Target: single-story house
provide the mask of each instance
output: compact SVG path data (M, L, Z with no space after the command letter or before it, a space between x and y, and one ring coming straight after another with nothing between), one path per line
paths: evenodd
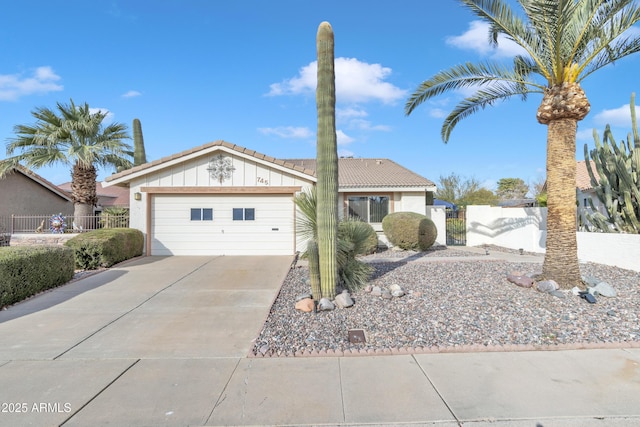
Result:
M145 253L151 255L291 255L298 251L300 243L296 235L295 222L297 213L293 199L295 194L316 184L315 159L284 160L275 158L223 141L216 141L114 174L106 178L103 187L116 186L128 187L130 196L130 226L142 231L146 236ZM436 188L432 182L387 159L348 159L339 160L339 190L345 214L361 217L379 228L383 216L387 213L410 210L425 214L427 198Z
M94 214L98 215L106 208L129 208L129 189L125 187L114 186L104 187L102 182L96 182L96 191L98 198L98 203L96 207L94 207ZM59 188L71 194L71 181L58 185Z
M63 190L27 168L18 166L11 172L0 179L0 218L8 218L12 215L50 215L54 214L73 215L74 207L70 195Z

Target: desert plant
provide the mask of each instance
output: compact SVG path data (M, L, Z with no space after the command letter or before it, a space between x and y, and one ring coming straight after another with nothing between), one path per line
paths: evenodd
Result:
M127 228L129 225L129 209L127 208L109 207L104 209L100 217L100 223L103 228Z
M143 164L147 162L146 157L144 142L140 120L136 118L133 121L133 129L134 149L133 158L134 156L134 161L133 165L136 166Z
M362 221L355 219L345 219L338 224L338 272L341 283L349 290L354 291L364 286L368 281L373 269L371 266L356 259L359 254L369 253L371 243L371 232L375 233L371 225ZM376 237L376 246L377 244L377 235Z
M421 104L445 93L463 90L471 94L460 102L444 120L441 130L442 141L447 142L455 126L463 119L486 107L514 97L526 100L530 94L542 94L542 101L538 108L536 117L539 123L547 126L547 185L548 207L546 249L541 276L556 281L565 289L583 285L579 266L577 250L575 192L576 163L575 159L577 124L589 113L590 105L581 84L584 79L608 65L640 51L640 34L634 31L635 24L640 21L640 8L634 0L459 0L459 2L489 26L487 41L495 46L503 38L523 48L522 53L515 56L509 65L495 59L477 64L467 62L439 72L419 85L406 103L405 112L410 114Z
M635 106L635 94L631 94L630 106L632 123L632 132L628 134L626 142L622 141L617 145L609 125L605 127L602 143L596 130L593 132L596 148L589 152L585 143L584 150L587 169L594 189L598 198L606 208L606 215L597 211L589 197L590 210L584 213L589 222L600 231L612 232L640 233L640 138L637 125ZM590 157L593 161L597 171L598 179L592 169Z
M412 212L397 212L388 215L383 218L382 225L384 233L391 244L406 250L424 251L433 245L437 237L437 229L433 221L424 215Z
M370 246L371 232L376 233L370 225L361 221L353 219L347 219L339 222L336 246L337 280L348 289L353 290L360 288L368 281L372 271L368 265L356 259L357 254L367 253ZM320 288L320 277L317 239L317 198L315 186L298 194L293 200L301 213L297 218L297 232L306 242L306 249L303 256L307 258L309 264L311 292L316 301L322 297L333 298L335 290L330 294L323 294Z
M129 159L131 147L124 142L129 138L126 125L115 122L105 126L103 122L109 112L101 111L93 112L87 103L77 106L72 99L69 105L57 103L58 114L49 108L40 107L31 112L36 121L35 125L15 125L14 130L17 136L9 140L7 147L7 155L17 154L0 161L0 177L22 164L28 168L37 168L61 163L72 167L71 195L74 203L74 217L81 218L93 215L93 208L97 205L98 199L96 189L97 167L113 166L117 168L127 168L132 165ZM87 225L80 221L77 225L87 229Z
M338 268L337 263L338 191L338 170L337 141L335 121L335 83L334 60L334 35L331 25L327 22L322 22L318 28L316 40L317 56L317 87L316 91L317 117L317 231L321 289L322 295L331 298L336 289Z

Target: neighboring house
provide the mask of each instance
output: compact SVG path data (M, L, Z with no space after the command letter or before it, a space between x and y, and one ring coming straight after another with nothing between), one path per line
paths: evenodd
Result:
M316 184L314 160L281 160L223 141L216 141L114 174L106 178L104 186L128 186L130 193L130 227L140 229L146 236L145 252L150 255L291 255L299 250L295 227L297 211L293 199L296 193ZM403 210L414 210L425 214L427 191L435 191L435 184L388 160L364 159L339 159L341 202L347 211L379 226L382 213Z
M592 186L590 177L587 170L586 161L577 161L576 188L577 200L580 208L579 213L583 224L586 219L584 215L584 210L590 209L589 199L591 199L596 210L604 214L606 213L606 208L598 198L594 187ZM594 161L590 161L592 170L596 179L599 180L599 176Z
M114 207L115 208L129 208L130 201L129 198L129 188L115 186L105 187L103 186L102 182L96 182L96 191L98 198L98 205L94 208L94 212L96 215L101 213L106 208ZM58 185L58 187L71 194L71 182L69 182Z
M58 187L37 174L23 167L17 167L10 173L0 180L0 218L6 218L12 215L50 215L54 214L73 215L74 207L70 195Z

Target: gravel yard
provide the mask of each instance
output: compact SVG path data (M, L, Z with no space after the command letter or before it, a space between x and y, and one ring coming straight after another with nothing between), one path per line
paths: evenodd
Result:
M356 305L350 308L314 313L304 313L293 309L297 297L310 291L305 281L309 270L301 264L291 269L253 348L253 355L261 357L331 354L413 352L436 351L493 351L544 348L572 348L584 346L627 345L640 346L640 273L597 264L581 264L582 275L590 275L606 281L616 289L618 296L613 298L598 297L593 305L567 291L564 299L528 288L521 288L507 281L506 274L516 271L527 273L540 272L543 258L539 256L540 262L525 263L473 258L469 252L450 248L438 248L422 253L388 251L362 258L376 267L370 284L385 287L395 284L401 285L407 295L399 298L384 299L361 290L352 295ZM364 329L367 343L351 344L347 332L352 329Z

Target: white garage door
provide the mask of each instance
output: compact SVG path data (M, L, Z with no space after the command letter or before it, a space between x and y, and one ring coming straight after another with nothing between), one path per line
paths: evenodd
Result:
M152 205L151 230L152 234L151 255L292 255L294 251L294 207L291 195L154 195Z

